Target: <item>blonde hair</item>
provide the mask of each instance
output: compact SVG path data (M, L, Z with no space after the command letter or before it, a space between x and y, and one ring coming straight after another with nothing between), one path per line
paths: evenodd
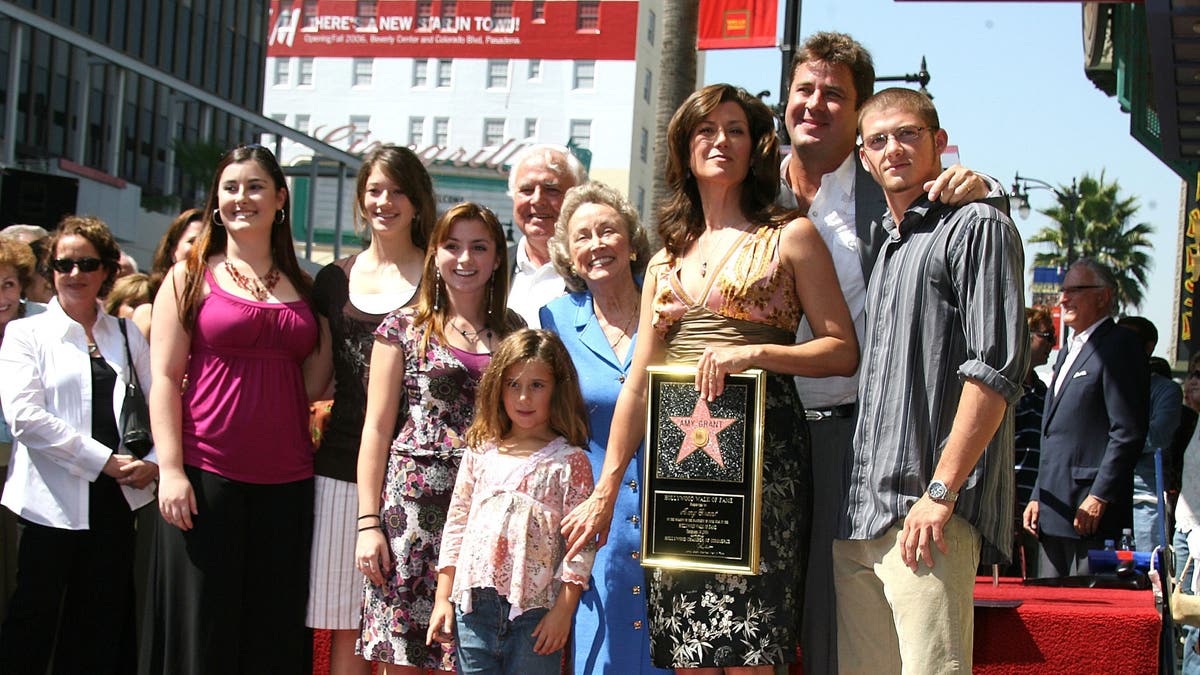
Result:
M496 442L508 435L512 428L512 422L504 408L502 398L504 373L512 365L530 362L542 363L551 370L554 380L554 389L551 397L549 427L552 431L564 437L572 445L586 449L588 440L587 410L583 401L578 375L569 354L558 335L546 330L522 329L506 337L494 352L477 390L475 419L466 432L467 445L476 448L487 442Z
M123 304L127 304L132 308L151 302L150 292L151 286L149 275L142 273L135 273L118 278L114 283L109 293L104 299L104 306L105 312L113 316L118 316L119 309Z

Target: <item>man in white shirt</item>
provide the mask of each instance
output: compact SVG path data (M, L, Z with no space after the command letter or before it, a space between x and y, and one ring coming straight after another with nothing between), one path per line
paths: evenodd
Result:
M784 121L793 148L781 165L780 206L802 210L814 223L830 251L859 341L863 345L866 286L877 252L887 236L881 225L887 206L882 190L855 157L859 108L874 91L875 73L870 53L849 35L822 31L809 37L793 59L791 83ZM837 644L831 548L846 481L843 463L853 438L856 417L858 375L848 377L796 378L797 388L808 413L813 448L814 520L810 542L802 631L802 650L805 672L837 673ZM999 184L956 164L924 187L932 199L955 205L993 197L1008 210ZM797 343L812 339L812 330L803 320L797 334Z
M509 175L509 193L513 200L513 222L524 237L509 248L509 262L512 273L507 306L522 316L530 328L540 328L539 308L565 292L565 286L550 260L548 242L553 235L565 192L572 187L588 182L586 169L565 146L538 144L523 148L514 158Z

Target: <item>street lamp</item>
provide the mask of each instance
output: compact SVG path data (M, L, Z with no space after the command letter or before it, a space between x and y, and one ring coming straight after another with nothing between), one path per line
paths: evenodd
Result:
M1019 172L1014 175L1014 182L1011 189L1010 201L1015 206L1018 213L1022 219L1027 219L1031 211L1029 200L1029 190L1034 189L1046 190L1054 193L1068 209L1068 221L1065 236L1066 252L1064 269L1069 269L1074 260L1074 238L1076 234L1077 218L1077 211L1081 199L1075 179L1073 177L1069 192L1064 192L1045 181L1039 179L1019 176Z

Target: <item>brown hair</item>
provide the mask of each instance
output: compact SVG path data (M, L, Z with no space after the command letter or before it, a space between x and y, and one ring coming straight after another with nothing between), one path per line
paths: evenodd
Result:
M411 241L418 249L425 250L436 219L436 203L431 178L421 160L408 148L387 144L379 147L365 157L356 178L356 196L354 207L357 228L363 228L359 234L366 234L370 218L363 205L368 178L374 169L378 168L392 181L396 183L401 191L413 205L415 212L410 228Z
M29 245L16 239L0 238L0 266L10 266L14 268L23 293L24 289L30 282L37 268L37 262L33 252Z
M151 285L149 276L143 273L133 273L119 278L115 281L111 290L104 298L104 312L117 317L120 306L128 303L132 308L151 301L150 295Z
M507 245L500 221L490 209L472 202L462 202L450 208L437 221L432 230L426 251L416 311L413 320L414 328L428 323L421 340L421 354L427 353L431 333L440 341L445 342L444 327L449 305L445 300L446 290L437 272L437 249L445 242L454 223L460 220L479 220L486 225L492 238L499 264L489 279L490 301L487 307L487 328L502 337L519 326L507 313L508 274Z
M261 145L242 145L229 150L217 165L204 210L205 226L186 261L186 269L183 289L176 289L179 299L179 320L189 332L193 328L202 298L208 257L225 253L228 235L223 224L213 218L218 206L218 194L222 172L231 164L254 161L270 175L276 190L283 189L285 193L284 208L276 213L270 234L273 263L290 282L316 315L311 299L312 280L299 266L292 239L290 212L290 196L284 175L273 153Z
M696 128L722 103L731 102L738 104L746 114L751 141L750 167L741 187L740 206L744 216L755 223L766 223L778 226L786 222L784 214L774 203L779 187L779 155L773 115L764 103L741 88L726 84L713 84L694 92L677 110L669 123L666 179L669 195L659 209L659 235L670 258L681 256L690 244L703 232L705 225L697 182L690 169L690 143Z
M56 231L50 235L44 254L45 258L42 262L43 273L53 286L54 282L54 271L49 265L57 256L57 246L63 237L74 235L79 236L90 242L97 251L103 266L108 273L99 290L98 297L104 297L110 291L118 273L121 254L119 246L106 224L98 218L90 216L67 215L60 223Z
M858 118L858 129L861 135L862 129L862 122L867 114L881 109L888 110L896 109L912 113L918 116L931 132L941 129L937 111L928 95L921 92L900 87L892 87L883 90L871 96L860 108Z
M502 400L504 373L510 366L528 362L538 362L547 366L552 372L554 379L549 422L550 429L563 437L572 445L587 449L588 440L587 411L580 388L578 375L569 354L558 335L546 330L522 329L504 339L493 354L490 362L482 377L477 393L475 418L466 432L467 444L476 448L489 441L497 442L509 434L513 424L505 409Z
M831 32L818 32L809 37L793 57L789 72L793 78L798 66L809 61L818 61L831 65L844 65L850 70L855 88L855 108L859 109L872 94L875 84L875 72L871 55L861 44L845 33Z
M151 274L160 275L165 275L176 261L174 257L174 252L183 234L192 222L204 222L204 214L199 208L192 208L184 211L172 220L160 241L155 251L151 268Z
M625 225L625 234L635 258L631 261L630 270L635 279L642 277L651 253L648 238L635 210L626 198L615 189L601 182L593 181L572 188L566 192L549 246L550 256L556 270L564 280L566 286L570 291L579 292L586 290L586 282L573 270L568 239L569 223L576 210L584 205L593 203L611 207Z

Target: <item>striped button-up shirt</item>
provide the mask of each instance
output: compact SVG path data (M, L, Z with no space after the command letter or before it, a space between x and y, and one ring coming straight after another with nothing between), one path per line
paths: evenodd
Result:
M873 539L882 536L924 494L951 431L962 392L962 380L970 379L999 393L1010 403L1002 423L961 489L955 512L977 527L984 541L983 562L1006 561L1011 553L1014 483L1012 403L1020 396L1028 359L1028 328L1024 317L1023 252L1020 235L1010 219L994 208L978 203L957 207L932 204L923 197L907 210L898 227L889 214L883 223L890 235L875 265L868 288L866 336L860 368L859 415L849 466L851 479L837 536L843 539Z

